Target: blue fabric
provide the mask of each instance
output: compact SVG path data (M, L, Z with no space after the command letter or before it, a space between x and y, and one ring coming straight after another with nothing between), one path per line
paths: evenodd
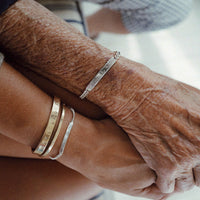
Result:
M10 6L16 2L18 0L0 0L0 14L10 7Z

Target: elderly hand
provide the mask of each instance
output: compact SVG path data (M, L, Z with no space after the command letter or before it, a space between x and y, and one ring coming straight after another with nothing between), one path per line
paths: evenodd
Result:
M102 103L98 102L104 109L128 134L131 140L150 168L156 171L158 178L156 182L162 192L171 193L176 185L176 191L181 191L190 189L194 185L193 174L194 169L196 184L199 185L200 181L199 165L200 161L200 91L190 86L155 73L143 66L121 58L120 64L122 64L120 70L114 67L107 75L104 80L104 84L108 85L107 93L99 93L101 85L96 90L93 94L92 98L96 95L100 94Z

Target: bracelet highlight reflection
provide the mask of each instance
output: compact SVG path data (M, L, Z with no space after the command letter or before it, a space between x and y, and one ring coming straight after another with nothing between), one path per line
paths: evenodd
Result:
M82 99L84 99L89 93L89 92L93 90L94 88L100 81L111 68L117 61L120 57L120 52L116 51L115 50L115 54L113 58L112 56L106 63L99 71L96 75L90 82L87 86L86 88L80 97Z
M72 112L72 119L68 126L62 142L58 155L54 157L50 157L51 160L56 160L62 156L64 152L65 147L70 134L74 123L75 116L75 112L73 108L70 108L70 109Z

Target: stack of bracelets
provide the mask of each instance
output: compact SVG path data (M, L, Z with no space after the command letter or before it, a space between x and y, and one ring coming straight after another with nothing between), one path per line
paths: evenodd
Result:
M47 156L51 151L59 135L63 122L65 115L66 106L63 104L61 104L60 98L54 97L52 106L51 111L47 125L38 145L37 146L33 151L33 153L38 155L41 156ZM54 157L50 157L50 159L55 160L61 157L63 153L69 136L74 122L75 117L75 113L74 109L71 108L70 110L72 111L72 119L68 126L61 145L58 155L57 155ZM61 113L60 118L59 120L59 113Z

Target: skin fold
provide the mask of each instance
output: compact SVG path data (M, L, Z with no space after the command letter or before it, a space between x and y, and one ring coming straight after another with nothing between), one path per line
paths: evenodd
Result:
M195 180L198 186L199 181L198 168L200 151L199 134L200 104L198 100L200 96L199 90L187 85L164 76L154 73L145 66L122 57L118 61L88 96L87 99L101 108L106 113L113 118L118 125L126 132L140 154L151 169L155 170L157 177L156 183L162 192L170 193L174 191L175 185L180 191L190 189L195 183L193 177L194 170ZM61 20L37 3L31 0L20 0L6 11L0 18L0 46L2 50L16 62L38 73L63 88L78 96L82 93L89 82L106 62L106 61L113 56L113 52L85 37L71 26Z

